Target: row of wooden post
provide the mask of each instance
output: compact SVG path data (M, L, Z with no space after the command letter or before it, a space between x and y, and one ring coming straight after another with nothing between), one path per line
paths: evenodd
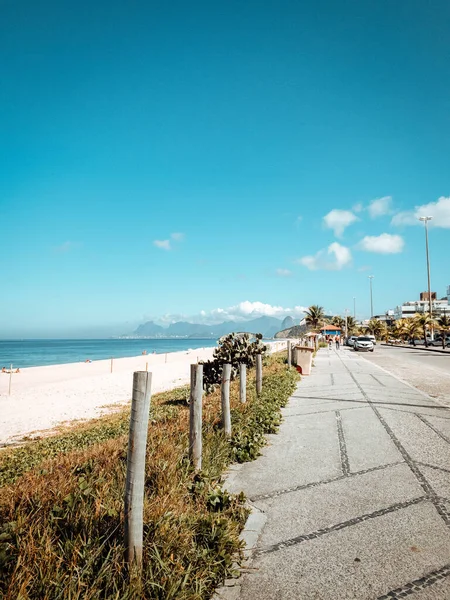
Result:
M145 462L151 394L152 373L146 371L134 372L130 424L128 446L124 509L125 513L125 545L127 562L135 564L139 569L142 564L143 534L143 512L145 473ZM203 364L191 364L190 406L189 455L195 470L200 470L202 466L202 407L203 385ZM230 396L231 364L227 363L223 365L221 391L222 424L226 438L231 438L232 430L230 407ZM240 403L246 403L246 382L247 378L246 365L242 363L239 367L240 379ZM257 354L256 359L256 391L259 396L262 390L262 354Z

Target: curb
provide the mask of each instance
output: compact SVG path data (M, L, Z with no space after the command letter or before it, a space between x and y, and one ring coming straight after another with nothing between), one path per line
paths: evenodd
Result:
M409 349L419 351L423 351L439 353L447 355L450 355L450 349L449 351L445 350L432 348L420 347L409 345L408 346L402 345L396 345L384 343L379 344L385 347L394 348L398 348Z
M245 545L243 552L244 558L243 563L234 565L239 574L236 577L227 579L221 587L217 589L212 597L212 600L239 600L241 597L241 574L246 572L248 568L256 546L259 537L265 524L267 517L265 513L261 511L253 505L247 504L248 508L250 508L251 512L246 521L244 528L239 537Z

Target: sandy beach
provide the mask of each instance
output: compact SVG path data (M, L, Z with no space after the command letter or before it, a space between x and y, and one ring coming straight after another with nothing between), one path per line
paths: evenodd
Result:
M147 369L152 372L152 393L164 391L189 383L190 371L190 364L212 358L214 348L202 348L194 350L164 354L146 355L130 358L114 359L111 372L111 360L94 361L90 363L75 363L50 366L23 368L19 373L12 373L11 395L8 394L10 374L0 372L0 445L8 445L30 435L76 420L94 418L111 411L116 407L130 402L132 385L132 372ZM271 342L271 351L277 351L286 347L286 342Z

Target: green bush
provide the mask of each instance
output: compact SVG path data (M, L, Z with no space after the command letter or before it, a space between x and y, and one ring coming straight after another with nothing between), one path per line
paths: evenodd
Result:
M207 394L212 393L216 386L221 383L222 370L225 363L231 363L231 380L235 379L239 371L239 364L246 364L249 368L255 365L257 354L265 355L267 351L268 347L262 343L262 334L256 334L256 338L251 342L249 333L240 333L242 334L231 333L219 339L218 346L214 352L212 360L204 361L199 362L203 365L203 382L204 388Z

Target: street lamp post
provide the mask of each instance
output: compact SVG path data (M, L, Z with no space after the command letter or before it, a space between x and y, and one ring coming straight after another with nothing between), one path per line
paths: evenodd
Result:
M419 221L424 222L425 228L426 253L427 267L428 290L429 304L429 308L430 320L433 316L432 311L432 298L431 294L430 271L429 255L428 240L428 222L434 217L430 216L423 216L419 217ZM431 326L431 339L434 339L433 329Z
M349 311L346 307L345 312L345 339L349 338L348 337L348 313Z
M371 320L373 317L373 296L372 281L374 277L375 276L371 275L369 276L368 276L370 283L370 295L371 313Z

